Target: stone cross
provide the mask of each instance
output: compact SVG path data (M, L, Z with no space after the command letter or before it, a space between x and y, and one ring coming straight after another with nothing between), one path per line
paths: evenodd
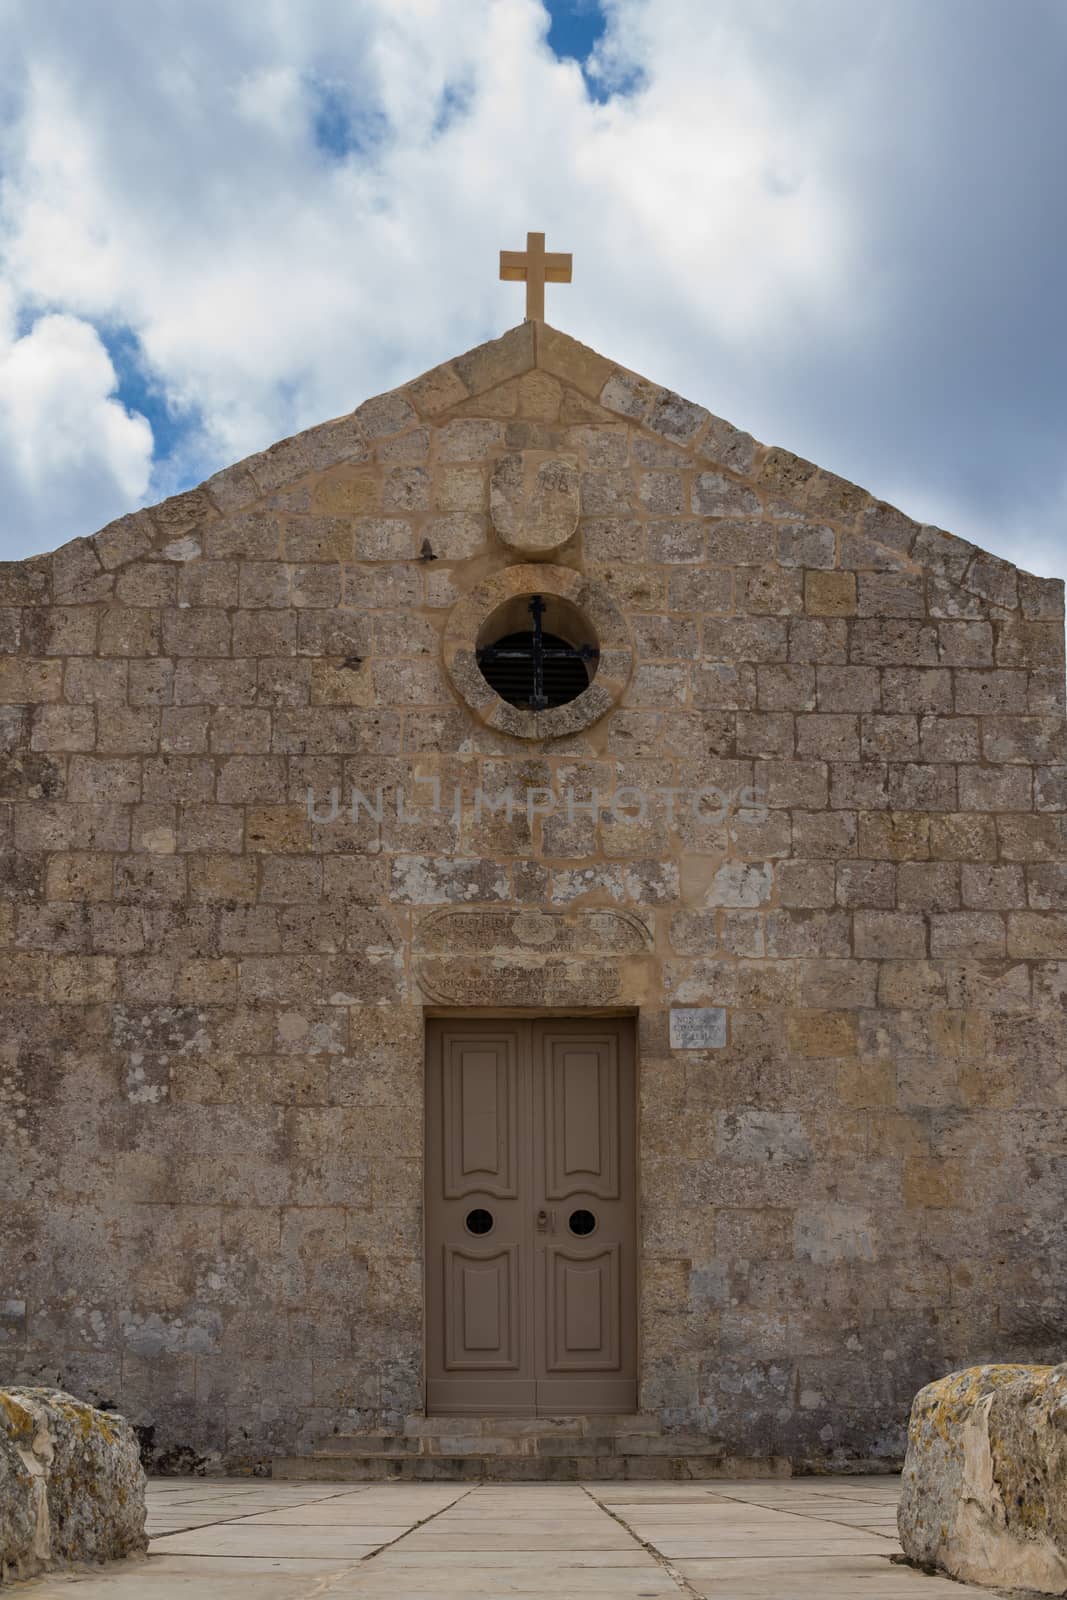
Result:
M501 250L500 255L500 279L510 281L525 281L527 286L525 320L544 320L544 287L546 282L572 282L572 255L568 253L545 253L545 234L528 232L526 252Z

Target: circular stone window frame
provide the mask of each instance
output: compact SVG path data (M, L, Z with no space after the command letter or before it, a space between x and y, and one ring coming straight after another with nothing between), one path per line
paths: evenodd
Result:
M603 585L573 569L538 562L509 567L482 582L455 604L446 623L443 639L443 662L452 684L470 711L487 727L520 738L543 741L576 733L598 721L618 704L633 670L633 648L624 615ZM537 594L564 602L580 614L595 634L599 653L595 675L587 688L572 701L540 712L514 706L501 698L482 675L476 656L483 630L495 612L517 597Z

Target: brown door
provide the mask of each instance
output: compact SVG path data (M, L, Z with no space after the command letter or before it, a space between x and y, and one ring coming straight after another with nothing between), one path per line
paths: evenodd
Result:
M524 1415L632 1411L636 1408L634 1055L632 1026L627 1019L433 1021L428 1022L426 1180L427 1406L429 1413Z

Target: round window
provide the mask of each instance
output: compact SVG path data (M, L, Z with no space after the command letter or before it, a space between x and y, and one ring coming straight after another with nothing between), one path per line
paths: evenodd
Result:
M531 596L517 596L493 613L481 630L475 654L481 674L493 690L510 705L537 713L570 703L589 687L598 664L599 650L592 627L573 605L560 598L536 593Z
M466 1215L465 1224L467 1231L474 1235L483 1235L489 1233L494 1225L494 1219L492 1213L484 1208L474 1208Z
M634 661L627 625L619 608L604 586L576 570L537 562L510 567L487 578L458 601L449 616L442 643L444 664L455 688L474 715L488 727L514 737L545 740L569 736L593 724L620 701Z

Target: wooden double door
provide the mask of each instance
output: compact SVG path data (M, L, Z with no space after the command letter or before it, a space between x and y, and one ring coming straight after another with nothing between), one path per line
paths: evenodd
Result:
M426 1220L427 1410L432 1414L525 1415L635 1411L636 1401L635 1051L630 1019L429 1020L427 1035Z

